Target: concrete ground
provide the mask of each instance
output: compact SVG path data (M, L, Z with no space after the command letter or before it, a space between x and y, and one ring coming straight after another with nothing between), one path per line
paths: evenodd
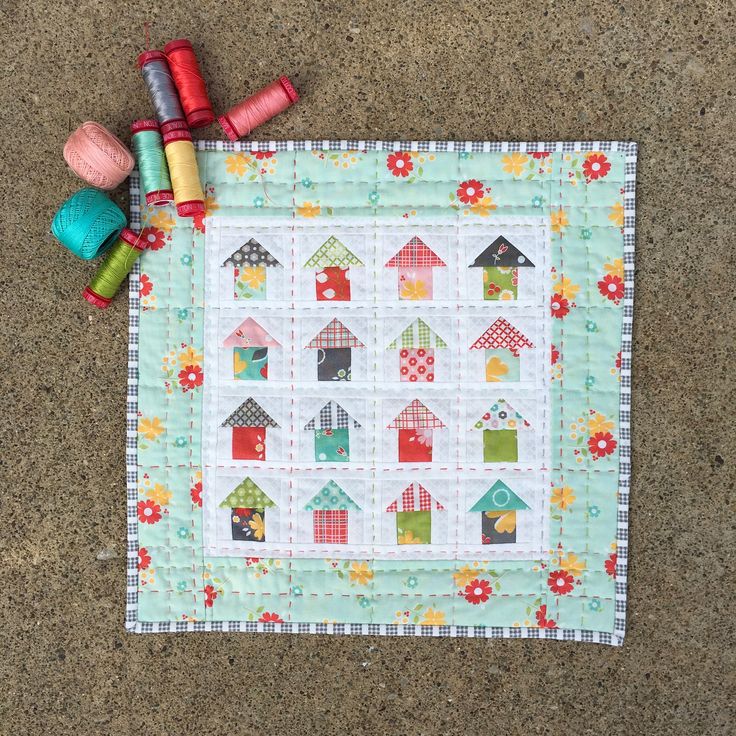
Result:
M600 0L509 0L503 3L280 0L182 3L153 0L4 0L0 6L0 102L5 185L0 206L0 348L5 419L0 427L0 584L0 734L423 734L732 734L733 686L734 290L734 4L726 0L607 2ZM126 301L119 298L107 312L93 311L79 295L94 267L69 255L48 235L50 219L61 201L79 186L60 155L66 136L81 120L96 119L126 137L129 121L152 112L134 61L145 42L144 21L150 22L152 46L185 35L198 47L216 110L222 109L281 73L289 73L302 93L302 103L257 131L260 138L321 138L574 140L631 139L639 142L633 480L629 628L624 649L543 642L205 635L135 637L124 634L125 560L124 411L127 327Z

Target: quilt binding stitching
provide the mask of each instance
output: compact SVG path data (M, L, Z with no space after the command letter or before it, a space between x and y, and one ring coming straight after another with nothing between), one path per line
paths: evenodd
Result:
M125 628L133 633L221 632L409 636L532 639L579 641L621 646L624 641L626 618L628 558L628 528L631 467L631 381L635 232L635 195L637 143L624 141L568 142L374 141L351 140L297 141L258 141L232 142L201 140L196 143L197 151L269 151L330 150L481 152L553 152L596 151L625 153L624 204L624 287L621 346L619 478L616 539L617 548L614 633L577 629L543 629L530 627L465 626L461 625L423 626L411 624L322 623L288 622L278 624L247 621L138 621L138 602L137 431L140 304L139 291L140 263L136 263L129 279L129 330L126 421L127 556ZM131 174L130 189L131 228L141 227L141 204L138 169Z

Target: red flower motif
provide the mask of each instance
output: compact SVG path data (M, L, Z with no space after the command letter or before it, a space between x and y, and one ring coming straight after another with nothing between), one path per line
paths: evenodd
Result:
M275 155L275 151L259 151L254 154L256 159L259 160L269 159Z
M475 579L466 586L462 594L469 603L476 605L486 602L493 593L491 584L487 580Z
M605 177L610 171L611 165L604 154L599 153L597 154L590 154L583 163L582 168L587 180L590 181Z
M261 558L257 557L246 557L245 560L246 566L250 567L251 566L259 563Z
M162 230L152 227L145 227L140 234L140 239L144 244L147 249L155 251L164 247L165 243L165 234Z
M395 177L407 177L414 167L410 156L405 152L399 151L388 155L387 160L387 167Z
M190 490L190 494L192 503L201 508L202 506L202 482L198 481Z
M622 363L621 351L619 351L616 356L615 365L616 369L620 370L621 369Z
M624 295L624 285L623 281L619 276L611 274L607 274L603 279L597 282L598 287L601 295L618 304Z
M552 365L555 365L558 361L560 357L560 353L558 349L553 345L551 347L551 361Z
M573 575L562 570L557 570L549 573L547 584L551 591L558 595L565 595L572 591L574 586L574 579Z
M154 524L161 520L161 507L150 499L145 501L138 501L137 508L138 518L141 523Z
M540 628L544 628L553 629L558 627L555 621L547 618L547 608L546 604L542 604L539 608L535 613L537 623Z
M564 318L570 311L568 300L557 294L553 294L551 302L551 313L553 317L560 319Z
M212 607L215 599L218 597L218 593L216 589L211 585L209 584L204 587L203 591L205 596L205 607Z
M187 366L178 374L179 382L185 390L190 390L202 385L203 381L203 372L200 366Z
M602 458L613 453L617 445L617 443L610 432L599 432L588 439L588 449L595 459Z
M206 216L206 212L199 212L194 215L193 220L193 224L196 229L200 232L204 234L205 232L205 227L204 220Z
M139 281L139 293L140 297L144 297L148 295L152 292L153 288L153 284L147 274L141 274Z
M538 160L547 158L550 154L551 153L547 151L544 151L540 152L535 152L531 153L531 154L533 158Z
M483 198L484 190L484 186L482 182L474 179L471 179L461 183L456 193L461 202L465 204L474 204Z
M139 571L144 570L148 568L151 562L151 557L145 547L140 547L138 553L138 560L137 567Z
M617 553L612 553L605 562L604 565L606 573L614 579L616 575Z
M283 619L276 613L268 612L264 612L258 620L259 622L270 623L284 623Z
M406 349L402 349L400 352L400 357L402 358L406 358L408 355L408 350Z

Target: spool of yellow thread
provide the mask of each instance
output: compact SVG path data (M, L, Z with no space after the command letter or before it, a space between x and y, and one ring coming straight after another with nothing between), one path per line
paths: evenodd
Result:
M162 126L163 142L174 194L174 198L178 215L182 217L192 217L205 212L204 195L200 181L197 162L191 134L184 124L174 122Z
M120 233L117 240L108 251L105 258L87 287L83 290L83 296L88 302L101 309L107 308L136 261L146 247L146 243L141 238L139 234L125 226Z

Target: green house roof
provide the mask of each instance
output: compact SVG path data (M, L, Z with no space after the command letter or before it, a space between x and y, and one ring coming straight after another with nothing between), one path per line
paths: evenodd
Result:
M346 267L353 266L364 266L363 262L343 244L340 240L333 236L326 240L305 263L305 267L310 268L336 266Z
M331 479L304 507L305 511L328 510L342 510L359 511L360 507Z
M473 506L469 512L504 511L513 511L529 509L530 507L504 483L498 479Z
M401 334L388 345L387 349L406 348L446 348L447 345L443 339L426 324L421 318L418 318L403 330Z
M276 505L251 478L247 477L221 502L220 508L257 508L264 509L267 507L272 507Z

